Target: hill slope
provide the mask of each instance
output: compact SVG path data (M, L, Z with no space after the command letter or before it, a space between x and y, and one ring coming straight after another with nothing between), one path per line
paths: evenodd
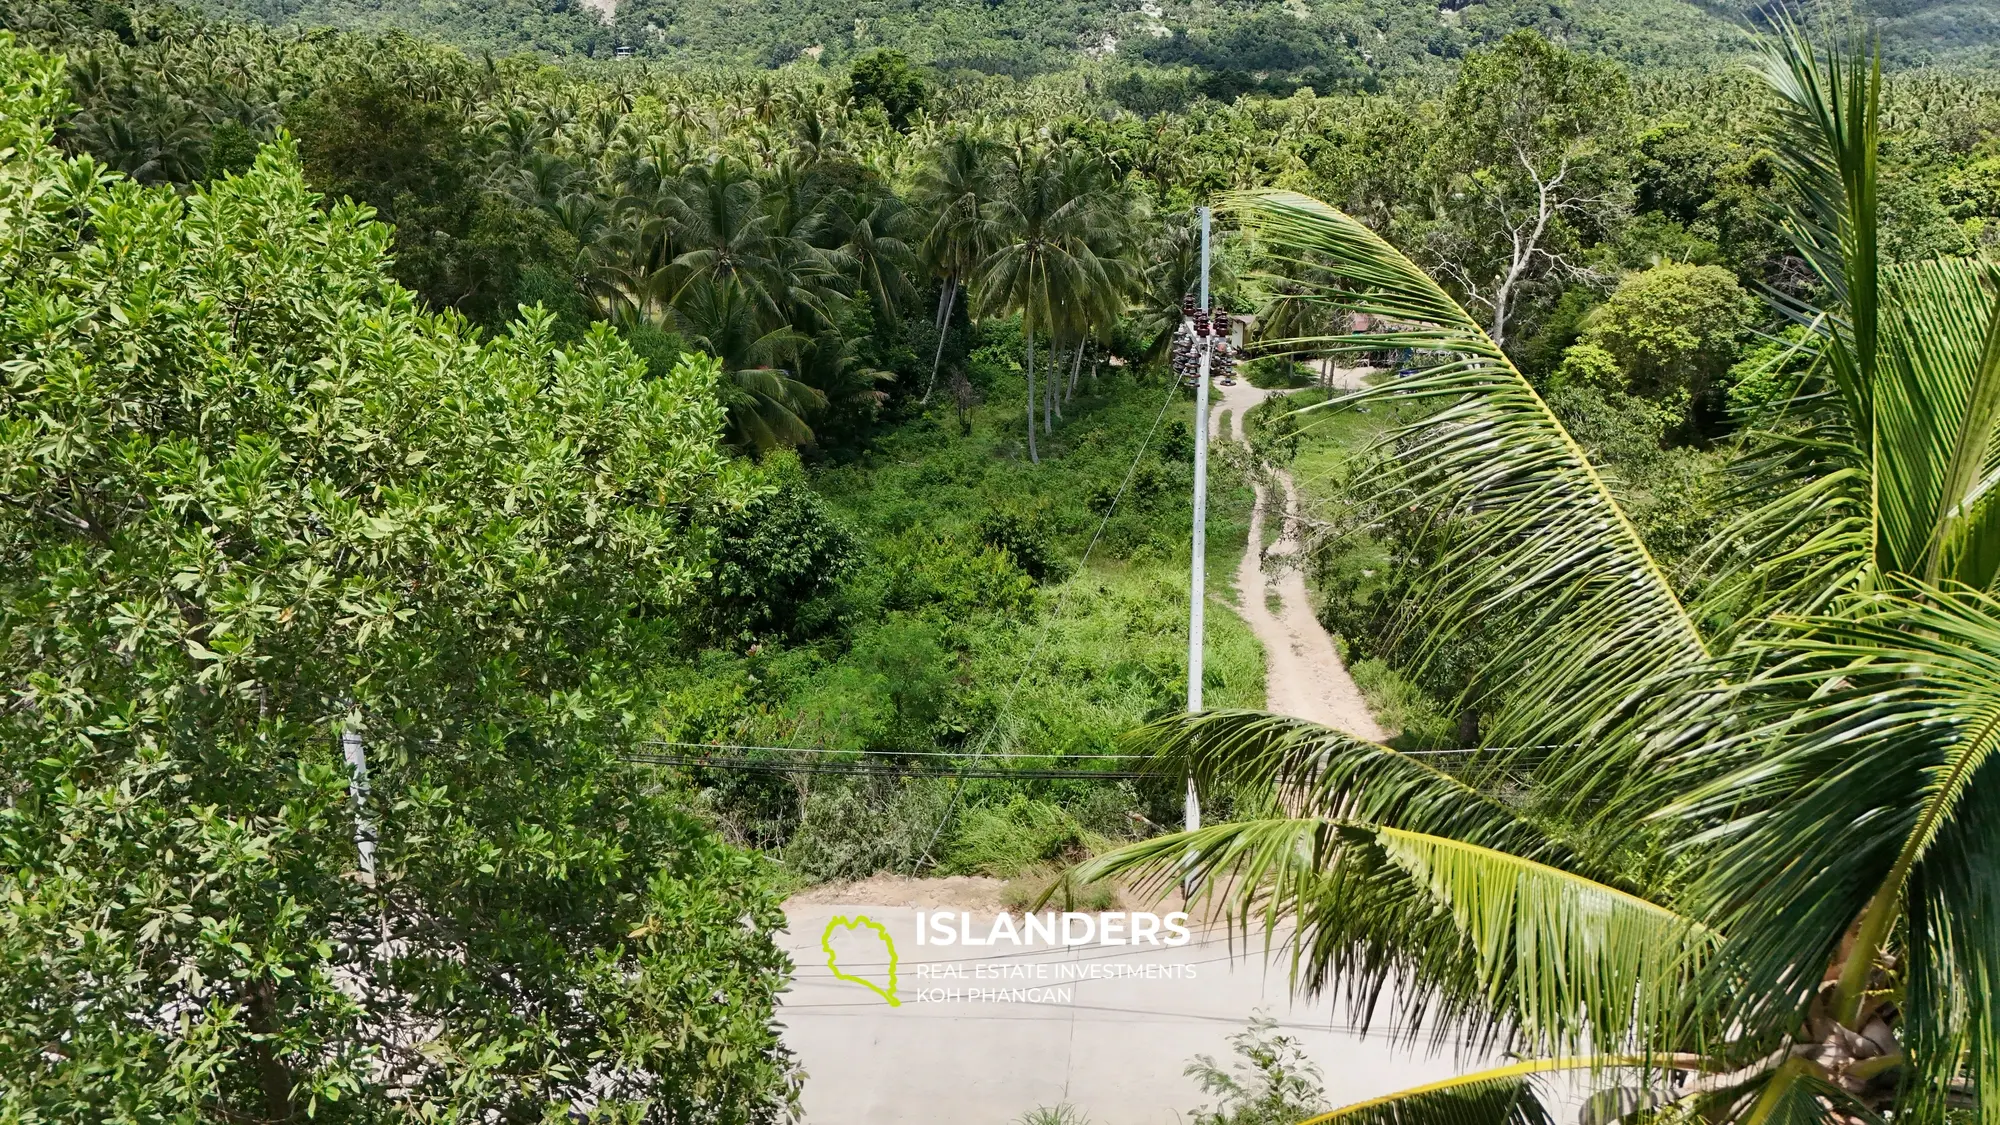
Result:
M420 0L207 0L213 11L279 23L356 28L400 28L481 49L609 58L622 46L638 56L769 67L813 59L836 64L877 47L895 48L931 65L1021 76L1063 69L1094 57L1193 68L1206 73L1283 74L1325 90L1433 69L1520 26L1639 65L1689 65L1740 51L1747 28L1777 5L1726 0L1356 0ZM1949 61L1985 55L2000 41L2000 8L1990 0L1872 0L1891 57L1904 63Z

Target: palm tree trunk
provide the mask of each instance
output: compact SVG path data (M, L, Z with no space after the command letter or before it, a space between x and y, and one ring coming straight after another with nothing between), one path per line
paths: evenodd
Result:
M1027 344L1026 366L1027 386L1027 420L1028 442L1031 464L1038 464L1039 460L1036 445L1035 425L1036 399L1034 376L1034 361L1035 345L1032 331L1023 331ZM1028 324L1024 322L1024 329L1028 328Z
M1052 337L1050 353L1048 358L1050 370L1043 377L1043 431L1045 436L1053 433L1054 405L1061 379L1059 351Z
M947 279L942 302L942 313L938 321L938 341L932 370L926 390L920 401L920 405L927 405L933 391L948 330L949 319L953 302L955 298L956 277Z
M1051 362L1055 365L1055 377L1049 390L1049 398L1056 420L1062 419L1062 405L1066 398L1065 394L1067 379L1066 374L1060 369L1060 362L1052 346Z
M1072 400L1080 378L1082 356L1085 349L1084 343L1080 341L1077 346L1069 379L1065 401Z

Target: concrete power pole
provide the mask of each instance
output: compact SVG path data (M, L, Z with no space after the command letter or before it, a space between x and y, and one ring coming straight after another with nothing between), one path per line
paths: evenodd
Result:
M1213 338L1213 328L1197 332L1195 343L1199 350L1194 433L1194 467L1189 652L1188 713L1193 714L1202 711L1204 636L1207 455L1209 420L1209 380ZM1200 286L1196 317L1198 326L1209 316L1210 209L1199 208L1201 228ZM1187 780L1184 815L1185 829L1192 832L1200 827L1200 804L1192 773Z

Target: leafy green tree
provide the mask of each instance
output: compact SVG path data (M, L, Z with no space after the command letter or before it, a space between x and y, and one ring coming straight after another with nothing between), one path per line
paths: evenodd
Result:
M1355 220L1306 197L1265 191L1238 201L1266 241L1331 264L1342 281L1326 299L1379 311L1408 326L1399 339L1455 358L1376 392L1382 400L1433 403L1397 431L1390 497L1437 523L1440 540L1403 609L1432 661L1453 658L1466 639L1505 637L1482 656L1480 745L1454 770L1296 720L1236 711L1177 720L1160 729L1162 771L1282 795L1294 815L1226 824L1147 842L1086 866L1079 878L1145 871L1161 889L1190 876L1240 921L1288 922L1302 986L1340 986L1365 1013L1392 979L1407 1031L1471 1027L1527 1057L1516 1063L1332 1112L1320 1121L1548 1120L1533 1083L1558 1070L1595 1073L1611 1114L1734 1122L1939 1121L2000 1106L2000 1000L1985 983L2000 936L1990 904L2000 835L1996 671L2000 664L2000 508L1988 467L2000 421L2000 279L1990 263L1962 258L1883 264L1877 186L1881 85L1874 59L1814 49L1789 28L1763 69L1774 103L1768 141L1801 205L1789 222L1826 302L1797 310L1813 353L1810 378L1742 466L1749 504L1711 542L1717 564L1685 601L1621 503L1488 333L1420 269Z
M1715 177L1736 157L1736 148L1727 138L1696 128L1683 121L1667 121L1645 130L1638 138L1635 171L1635 210L1658 213L1686 225L1701 219L1704 207L1713 196Z
M1718 391L1758 313L1756 302L1744 291L1732 273L1719 267L1670 263L1628 276L1590 316L1578 344L1567 354L1556 378L1597 384L1656 401L1673 414L1691 417L1712 391Z
M1942 200L1953 218L1963 221L1981 220L1988 222L2000 218L2000 157L1988 156L1953 170L1947 178L1942 194Z
M496 326L515 316L524 287L561 298L556 308L574 324L582 315L575 295L523 275L539 271L565 277L578 249L572 237L541 213L515 205L507 196L484 190L480 159L467 140L462 113L444 102L424 100L400 85L373 75L329 84L291 108L287 120L297 135L308 182L333 200L348 198L371 206L379 218L396 228L393 274L435 309L454 308L483 325Z
M913 116L923 108L929 95L923 76L911 64L908 56L898 50L876 50L856 61L850 71L850 94L857 104L878 106L897 129L907 128Z
M1496 47L1467 57L1446 103L1444 132L1432 158L1449 194L1448 204L1426 234L1433 260L1469 302L1489 311L1489 334L1503 346L1509 341L1516 304L1540 278L1573 273L1583 265L1573 257L1581 240L1616 223L1623 213L1632 108L1628 81L1620 66L1554 45L1530 30L1512 32Z
M691 358L653 380L605 326L560 349L541 311L484 341L457 315L429 316L386 273L391 232L350 203L322 210L287 143L265 148L250 172L179 195L59 154L49 140L63 101L59 63L0 38L0 562L0 998L0 1117L21 1121L544 1119L585 1113L680 1122L777 1122L793 1104L795 1080L772 1021L788 962L772 941L783 915L764 861L731 848L620 759L636 673L673 651L686 600L702 582L711 512L738 502L723 482L714 366ZM343 735L360 736L366 775L344 763Z
M852 534L837 520L809 483L795 453L777 452L761 461L757 494L739 509L725 513L718 522L715 565L701 601L701 611L718 635L740 632L751 635L807 631L826 622L811 618L819 601L834 591L855 560L856 547Z
M796 362L796 378L815 391L825 404L816 416L814 443L823 450L865 440L889 398L887 387L897 380L897 371L882 362L878 353L881 340L871 332L872 324L865 303L849 300L837 326L820 331L800 346Z

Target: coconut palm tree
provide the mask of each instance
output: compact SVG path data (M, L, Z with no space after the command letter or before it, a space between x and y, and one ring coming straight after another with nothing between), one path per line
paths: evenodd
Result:
M1051 358L1058 352L1058 335L1071 344L1071 361L1067 384L1060 377L1048 380L1044 403L1060 418L1060 404L1073 393L1086 343L1095 334L1103 334L1125 313L1129 295L1140 287L1142 272L1137 261L1135 232L1139 227L1137 207L1114 170L1096 155L1073 149L1063 152L1056 167L1062 197L1085 200L1093 213L1087 228L1088 246L1103 280L1062 293L1058 321L1052 321Z
M808 444L814 437L806 418L826 405L825 395L780 365L795 358L808 341L788 325L767 329L762 326L758 301L727 277L717 280L698 278L686 284L674 309L674 324L689 345L721 360L724 380L718 392L728 413L729 439L740 449L764 452L775 448Z
M908 276L916 266L915 256L904 236L910 224L907 206L891 192L859 189L840 193L827 212L833 234L840 242L832 257L850 278L856 292L868 297L875 315L875 323L883 329L893 329L898 322L898 308L911 296Z
M1289 946L1302 987L1339 987L1365 1018L1393 993L1408 1034L1460 1035L1516 1051L1525 1061L1325 1114L1324 1122L1547 1121L1534 1082L1555 1070L1583 1071L1607 1087L1596 1119L1768 1122L1944 1121L2000 1119L2000 764L2000 499L2000 269L1972 259L1883 265L1876 250L1880 70L1856 48L1820 53L1788 27L1762 67L1775 104L1768 143L1801 201L1790 228L1819 282L1820 303L1785 310L1808 327L1812 364L1773 429L1748 438L1741 515L1718 532L1707 580L1683 597L1584 453L1478 323L1410 261L1363 225L1318 201L1274 191L1235 196L1233 207L1295 286L1311 282L1330 307L1403 325L1390 343L1451 355L1449 362L1364 395L1429 407L1387 440L1383 481L1400 509L1433 513L1406 618L1445 660L1476 630L1487 640L1478 696L1486 744L1455 769L1302 722L1253 713L1209 713L1160 728L1156 768L1269 794L1276 814L1145 842L1091 863L1079 878L1124 874L1163 889L1189 876L1238 926L1260 921ZM1360 352L1385 346L1381 334L1298 342Z
M955 301L964 279L975 275L996 239L991 215L992 169L992 143L981 137L963 131L952 134L938 150L935 160L924 167L917 179L913 202L924 227L920 243L922 258L942 284L935 322L939 337L930 378L921 401L926 405L934 387Z
M668 201L679 244L686 248L672 261L682 289L696 281L733 283L734 291L752 299L764 316L777 317L780 313L770 232L774 221L763 205L763 189L741 164L725 154L706 162L691 165L683 172L681 190Z
M1024 144L1008 160L994 214L1001 239L980 270L978 281L982 305L988 312L1020 313L1027 356L1029 458L1039 463L1034 431L1036 399L1034 364L1036 333L1045 330L1054 333L1079 321L1078 311L1121 289L1122 279L1097 252L1107 239L1101 199L1077 189L1082 180L1065 174L1058 157ZM1044 433L1052 430L1052 402L1044 402Z

